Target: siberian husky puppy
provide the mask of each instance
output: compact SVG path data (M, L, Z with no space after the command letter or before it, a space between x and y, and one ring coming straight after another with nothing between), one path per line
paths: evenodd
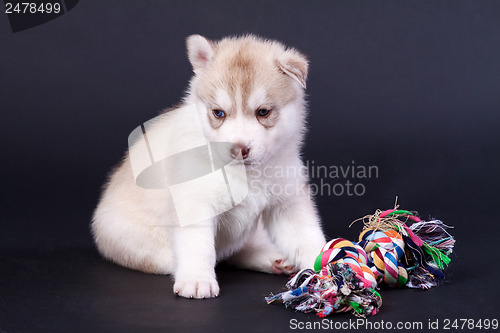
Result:
M265 40L251 35L212 41L198 35L187 37L187 52L194 71L186 96L178 109L181 116L186 105L194 107L207 142L224 142L232 144L217 152L235 159L229 164L244 170L243 177L224 177L226 183L195 189L174 198L173 186L161 189L145 188L138 185L131 155L142 140L131 147L121 163L111 175L94 214L91 227L97 247L103 256L123 266L150 273L174 275L174 293L187 298L209 298L219 296L219 287L214 269L217 262L224 260L244 268L279 274L289 274L303 268L311 267L325 241L315 206L309 194L307 173L300 156L304 136L306 112L305 89L309 63L304 55L275 41ZM184 133L174 139L185 144L195 146L189 129L190 117L178 121L167 118L156 121L148 131L149 140L166 149L176 143L162 134L174 127ZM179 208L189 212L206 212L207 219L193 223L180 223ZM216 195L218 189L236 183L231 189L231 195L240 197L229 209L221 208L223 191ZM204 194L205 200L194 200Z

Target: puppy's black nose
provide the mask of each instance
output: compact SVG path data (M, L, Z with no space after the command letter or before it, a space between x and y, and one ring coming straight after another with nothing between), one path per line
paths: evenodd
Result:
M242 152L243 159L245 159L249 156L250 148L246 147L242 147L244 148L241 148L241 154Z
M245 146L241 144L234 144L231 148L231 157L234 159L236 159L241 152L241 155L243 159L244 159L248 158L250 150L250 148Z

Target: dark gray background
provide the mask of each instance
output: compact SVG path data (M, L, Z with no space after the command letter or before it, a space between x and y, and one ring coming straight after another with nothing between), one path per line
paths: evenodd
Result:
M402 209L418 210L423 218L438 217L454 227L457 243L446 285L428 293L389 290L382 311L375 321L466 317L487 318L498 317L498 290L485 287L499 273L497 244L500 150L500 1L332 1L81 1L73 10L49 23L13 34L6 15L0 15L0 108L2 116L1 145L0 256L3 260L0 329L9 332L52 329L113 328L201 328L204 324L218 330L232 331L236 324L245 328L260 321L262 329L287 329L289 319L311 320L315 318L260 303L263 295L280 288L287 279L221 268L222 298L203 303L175 299L170 293L171 279L129 271L100 260L95 252L89 231L89 221L107 173L119 160L127 147L127 136L133 128L179 101L192 73L185 54L184 38L195 32L213 38L250 33L281 41L306 53L311 62L308 89L310 114L304 157L321 165L377 165L380 177L369 180L353 180L366 186L365 196L321 196L317 200L327 236L355 239L362 225L347 228L350 221L379 209L391 208L397 195ZM255 304L239 300L246 310L238 311L233 304L242 288L257 281L260 292L254 296ZM180 310L197 312L193 319L177 319ZM232 322L228 311L239 313ZM118 310L127 304L126 314Z

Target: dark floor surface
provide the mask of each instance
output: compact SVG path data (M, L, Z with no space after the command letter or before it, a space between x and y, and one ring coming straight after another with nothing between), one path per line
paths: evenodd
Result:
M288 331L293 326L322 320L312 314L297 313L280 305L267 305L263 296L282 290L287 277L234 269L224 265L218 267L217 272L222 294L218 299L202 300L189 300L174 296L172 292L173 283L170 277L151 275L123 268L102 259L94 249L63 249L38 251L6 250L0 252L0 332L152 332L277 332ZM480 255L465 251L463 246L458 246L448 271L446 282L440 287L426 291L382 288L383 305L379 314L367 320L374 325L386 325L383 331L388 333L387 324L421 322L424 328L438 318L441 329L447 319L499 319L498 306L499 292L487 264L496 256ZM357 318L349 314L331 316L332 324L356 322ZM354 331L365 331L368 326L358 326Z

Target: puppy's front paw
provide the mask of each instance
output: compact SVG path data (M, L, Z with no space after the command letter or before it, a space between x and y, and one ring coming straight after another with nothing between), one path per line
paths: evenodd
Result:
M204 279L176 279L174 286L174 292L179 296L190 298L195 298L200 299L218 297L220 290L217 282L215 278L208 278Z

